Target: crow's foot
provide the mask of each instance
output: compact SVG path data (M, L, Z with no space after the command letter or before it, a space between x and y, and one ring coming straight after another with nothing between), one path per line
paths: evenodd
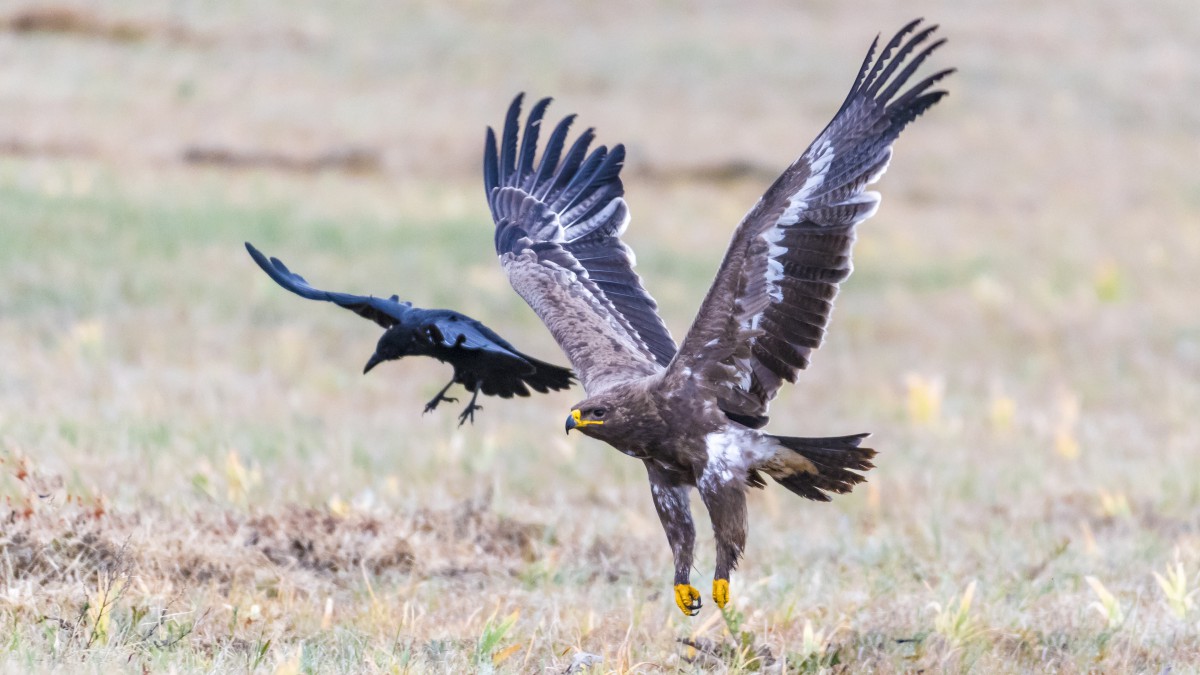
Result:
M460 427L469 420L474 424L474 412L477 410L482 410L483 406L476 405L473 398L472 401L459 415L459 425Z
M424 408L424 413L428 413L436 409L440 402L457 402L457 398L444 396L444 390L441 392L426 404Z

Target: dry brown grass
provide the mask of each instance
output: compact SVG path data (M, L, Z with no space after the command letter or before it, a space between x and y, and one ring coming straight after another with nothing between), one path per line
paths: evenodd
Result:
M517 402L487 401L476 427L458 430L449 411L421 417L419 408L446 376L437 364L410 362L358 376L377 334L356 316L289 297L254 268L240 247L248 239L327 287L390 294L475 314L536 355L559 353L534 316L506 286L494 261L477 168L483 125L497 123L514 91L558 96L552 114L575 112L606 141L629 144L630 243L675 335L683 334L734 225L777 169L793 159L837 106L870 35L899 26L915 9L883 3L619 4L339 3L168 4L123 1L49 6L98 26L172 26L204 40L172 40L162 32L125 42L72 31L0 33L0 661L6 671L560 672L597 654L593 672L828 671L1190 672L1200 668L1200 519L1200 324L1196 308L1199 258L1200 16L1189 3L950 4L922 8L953 40L940 58L959 67L949 99L906 132L882 185L885 205L863 230L827 343L801 381L774 404L772 430L809 435L873 431L880 462L865 487L828 505L804 503L777 489L754 495L748 557L734 580L735 611L684 619L668 597L669 557L639 466L606 447L557 434L576 392ZM302 163L337 148L360 148L378 158L370 172L282 171L263 161L234 169L185 163L188 147ZM710 539L701 537L699 586L712 566ZM1 17L40 9L36 4L0 8Z

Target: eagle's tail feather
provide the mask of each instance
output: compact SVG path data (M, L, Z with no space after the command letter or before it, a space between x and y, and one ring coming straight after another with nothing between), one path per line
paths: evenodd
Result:
M864 472L874 467L871 459L877 454L874 449L859 447L861 441L870 434L864 433L842 437L811 438L771 436L780 445L777 466L783 466L782 470L766 471L779 483L800 496L817 501L830 501L829 493L849 493L853 486L866 480L858 471ZM803 467L787 460L792 453L798 454L806 460Z

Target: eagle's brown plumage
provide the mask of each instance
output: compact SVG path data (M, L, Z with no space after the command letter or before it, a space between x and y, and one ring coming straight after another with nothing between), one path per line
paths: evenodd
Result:
M566 424L646 462L654 502L675 556L676 600L686 614L699 610L699 594L689 583L694 535L687 490L697 487L710 514L718 547L713 596L722 607L728 596L728 578L743 550L746 532L745 488L765 486L762 473L807 499L824 500L861 482L875 451L858 446L866 434L826 438L778 437L757 430L767 423L767 407L784 381L793 381L823 339L839 284L849 276L856 226L875 212L880 196L864 189L882 175L891 157L893 143L905 126L947 94L932 87L953 70L942 70L909 85L918 66L945 41L927 42L937 26L921 28L919 19L902 28L875 58L876 38L841 109L809 148L780 176L738 226L715 279L678 351L634 269L633 252L619 239L630 219L620 178L624 147L587 149L595 136L589 128L563 153L573 115L557 124L536 162L539 131L549 98L535 104L519 134L521 95L512 102L500 140L489 128L484 159L485 186L494 221L496 250L511 283L545 323L574 366L589 396L574 409Z

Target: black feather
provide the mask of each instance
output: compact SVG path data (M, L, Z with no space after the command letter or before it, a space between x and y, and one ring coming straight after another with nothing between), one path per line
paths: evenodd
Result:
M556 194L560 191L573 179L585 157L595 134L594 129L588 127L575 141L567 154L549 186L543 192L538 192L535 196L544 201L548 201L550 195Z
M826 492L841 493L851 492L853 486L865 481L865 477L853 471L867 471L875 466L870 460L877 453L872 449L859 447L861 440L870 434L857 434L852 436L823 438L771 437L783 446L780 452L794 451L810 461L816 469L817 473L798 472L774 478L777 482L803 497L819 501L830 501Z
M562 189L559 197L549 204L550 208L559 213L564 212L580 200L589 194L589 189L595 189L601 186L591 184L591 179L607 154L607 147L602 145L596 147L583 161L570 180Z
M494 130L489 126L486 133L484 158L483 162L485 193L489 200L492 190L500 186L499 160L497 154L496 139Z
M891 84L879 94L878 101L889 101L928 57L934 51L945 43L946 39L942 38L929 45L913 58ZM889 73L902 63L903 56L899 56L889 68ZM921 33L918 37L922 39L936 28L935 26ZM910 47L919 40L915 38L910 44Z
M905 25L894 35L880 52L878 58L863 83L861 91L865 95L873 98L872 91L878 87L877 79L885 64L889 62L892 52L900 45L904 38L916 28L923 20L918 18Z
M924 29L917 33L897 51L893 58L890 58L886 66L866 94L871 97L886 103L890 98L888 91L894 92L895 88L904 84L905 77L898 78L889 88L880 93L879 89L890 79L900 65L904 63L910 53L926 39L937 29L936 25ZM943 40L933 44L931 49L926 50L912 62L913 69L906 71L910 74L924 59L932 49L936 49Z
M506 116L500 152L500 166L501 178L505 184L509 184L509 178L514 174L516 166L516 158L518 139L518 124L524 93L519 93L511 103Z
M541 185L545 191L551 187L548 181L557 167L566 137L576 115L567 115L556 127L550 137L540 162L538 171L533 181L533 185ZM545 195L534 192L534 196L540 199Z
M520 182L533 172L533 164L542 120L546 108L551 102L551 98L543 98L535 104L526 121L525 129L521 143L521 149L519 161L515 173L515 179ZM531 184L527 181L523 188L528 191Z

